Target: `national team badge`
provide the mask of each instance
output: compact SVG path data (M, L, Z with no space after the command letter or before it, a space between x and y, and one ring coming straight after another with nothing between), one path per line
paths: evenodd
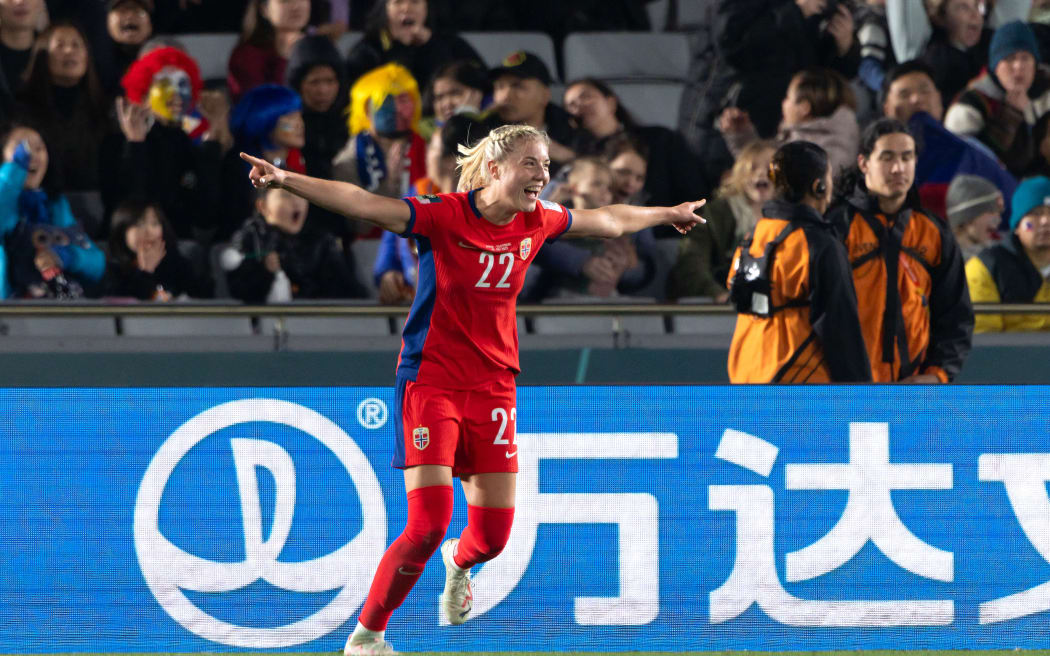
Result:
M519 254L522 260L526 260L531 252L532 240L531 238L526 238L521 241L519 248Z
M440 203L442 199L438 196L434 195L422 195L414 197L420 204L424 204Z
M430 441L429 434L429 429L426 427L418 427L413 430L413 442L415 447L419 450L423 450L428 446Z

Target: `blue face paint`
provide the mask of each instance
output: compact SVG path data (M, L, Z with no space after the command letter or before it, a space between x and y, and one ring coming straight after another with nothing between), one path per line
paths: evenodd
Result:
M393 136L398 134L402 130L399 130L397 109L395 97L392 95L388 95L380 107L375 110L372 120L374 129L377 134L385 136Z

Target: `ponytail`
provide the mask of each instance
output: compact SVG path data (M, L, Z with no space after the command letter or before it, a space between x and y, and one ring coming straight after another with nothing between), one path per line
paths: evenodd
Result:
M501 162L517 148L519 142L529 139L536 139L549 146L550 140L546 133L526 125L508 125L493 129L489 134L472 146L461 144L458 147L461 157L457 158L457 167L459 171L459 182L456 190L460 192L476 189L485 186L489 181L488 162Z

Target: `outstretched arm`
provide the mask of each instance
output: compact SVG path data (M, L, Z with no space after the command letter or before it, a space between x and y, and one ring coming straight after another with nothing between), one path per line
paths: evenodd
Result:
M626 234L631 234L647 228L659 225L671 225L685 235L693 226L706 221L694 212L705 204L706 200L683 203L673 207L642 207L626 205L613 205L591 210L573 210L573 222L566 236L614 238Z
M248 178L256 188L273 187L284 189L330 211L365 221L386 230L400 234L407 230L411 215L410 207L401 200L373 194L353 184L319 179L280 169L261 159L250 156L242 152L239 156L253 166Z

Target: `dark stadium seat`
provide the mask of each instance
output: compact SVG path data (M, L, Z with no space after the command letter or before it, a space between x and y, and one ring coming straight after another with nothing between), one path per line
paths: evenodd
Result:
M465 40L479 53L486 64L490 67L497 67L507 55L517 50L523 50L531 52L538 56L547 66L555 80L560 79L559 71L556 60L554 45L550 36L544 33L534 32L463 32L458 35Z
M629 32L582 32L567 35L564 45L565 74L568 81L584 77L592 77L610 81L638 80L651 81L682 81L687 77L689 62L689 48L687 35L676 33Z

